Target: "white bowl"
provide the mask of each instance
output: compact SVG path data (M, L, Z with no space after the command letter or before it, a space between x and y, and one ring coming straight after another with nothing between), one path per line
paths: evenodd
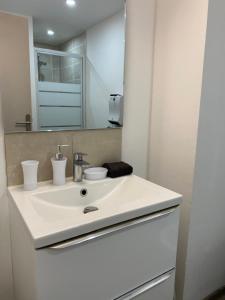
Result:
M106 178L107 176L108 170L105 168L100 167L96 168L89 168L84 171L85 177L88 180L101 180Z

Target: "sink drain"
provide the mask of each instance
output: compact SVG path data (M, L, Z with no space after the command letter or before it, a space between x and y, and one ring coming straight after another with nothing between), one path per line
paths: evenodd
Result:
M88 207L86 207L83 212L85 214L91 213L92 212L100 210L96 207L90 206Z
M80 193L81 197L85 197L89 194L88 193L87 189L81 189Z

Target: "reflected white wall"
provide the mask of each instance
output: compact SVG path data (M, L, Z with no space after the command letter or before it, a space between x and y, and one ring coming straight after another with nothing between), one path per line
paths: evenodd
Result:
M122 11L117 14L109 18L87 30L86 35L87 58L86 65L86 110L87 128L100 128L109 126L108 120L109 112L109 104L110 94L115 93L123 94L124 68L125 35L125 24L124 11Z
M152 86L152 77L154 42L155 8L155 0L129 0L127 3L126 50L125 71L125 98L124 121L123 136L122 155L122 159L133 165L135 174L145 178L147 178L148 170L149 129L151 102Z

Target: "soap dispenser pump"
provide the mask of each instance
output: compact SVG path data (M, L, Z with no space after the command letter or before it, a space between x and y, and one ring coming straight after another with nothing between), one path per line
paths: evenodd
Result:
M66 169L67 159L64 155L62 151L62 148L67 147L69 147L69 145L57 145L57 150L55 155L56 156L51 159L53 170L53 184L59 186L64 185L66 182Z

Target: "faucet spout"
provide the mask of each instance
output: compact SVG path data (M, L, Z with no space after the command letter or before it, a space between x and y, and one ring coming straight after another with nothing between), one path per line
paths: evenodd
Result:
M83 178L84 170L89 167L90 164L88 162L84 161L83 156L87 156L87 154L83 153L74 153L73 166L73 181L76 182L82 182L83 180Z

